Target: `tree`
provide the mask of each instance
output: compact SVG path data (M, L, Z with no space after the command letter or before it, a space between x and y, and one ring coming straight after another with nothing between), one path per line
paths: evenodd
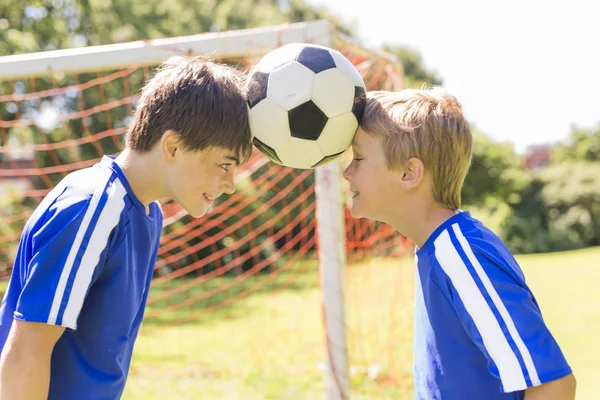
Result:
M508 246L517 253L531 253L575 249L600 244L600 164L583 161L559 163L533 173L514 201L509 201L512 213L503 223L501 234Z
M584 161L566 161L560 164L555 164L542 171L541 175L546 183L541 194L550 211L550 217L563 223L562 230L572 229L578 234L577 239L584 245L600 245L600 164L596 162Z
M471 166L465 181L462 193L462 202L468 205L484 205L489 198L506 199L515 191L517 184L522 181L522 175L519 170L519 156L515 153L513 145L507 142L499 143L494 141L480 132L473 129L474 140L473 157Z
M351 35L353 30L339 23L339 19L325 10L312 7L304 0L169 0L69 0L35 1L3 0L3 6L0 12L0 56L4 55L114 43L195 34L210 31L221 31L319 19L331 19L340 31Z
M584 128L573 125L567 143L557 145L553 150L553 158L555 162L572 161L587 161L596 162L600 161L600 122L591 128Z

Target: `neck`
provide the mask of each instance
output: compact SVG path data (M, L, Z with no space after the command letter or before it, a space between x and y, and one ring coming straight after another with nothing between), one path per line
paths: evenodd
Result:
M138 153L126 147L115 160L123 172L136 197L147 207L152 202L161 198L166 197L166 189L164 183L160 180L161 175L157 169L158 164L155 159L153 152L143 153Z
M404 208L411 211L401 216L391 223L393 227L417 246L422 247L427 240L439 226L454 215L456 211L445 208L436 203L432 204L427 204L416 207Z

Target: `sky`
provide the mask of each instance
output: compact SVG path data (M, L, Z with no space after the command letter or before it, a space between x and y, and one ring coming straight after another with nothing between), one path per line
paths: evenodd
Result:
M530 145L554 142L567 138L572 125L591 127L600 122L600 2L593 0L519 0L307 0L311 4L325 7L348 24L356 23L359 40L369 47L377 47L384 43L410 46L421 54L426 69L436 72L443 80L443 86L459 99L470 122L479 130L497 140L513 142L518 153Z

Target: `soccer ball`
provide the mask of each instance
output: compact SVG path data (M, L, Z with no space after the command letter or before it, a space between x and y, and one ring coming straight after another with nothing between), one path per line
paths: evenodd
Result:
M251 72L247 82L250 127L255 147L268 158L277 164L300 169L316 168L336 159L350 147L364 110L366 87L360 74L350 61L337 51L326 47L301 43L294 43L277 48L264 56Z

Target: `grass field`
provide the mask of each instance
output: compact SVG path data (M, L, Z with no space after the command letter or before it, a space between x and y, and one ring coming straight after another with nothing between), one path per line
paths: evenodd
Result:
M295 283L288 288L271 294L266 290L204 315L193 322L178 326L167 326L160 320L146 320L137 342L129 380L123 400L228 399L260 400L281 399L291 400L324 399L325 388L321 366L324 360L323 336L317 273L314 266L304 266L302 271L285 275L281 279L293 279ZM349 356L352 367L352 400L389 399L412 399L412 367L413 267L410 259L399 262L377 261L348 269L348 306ZM600 391L600 336L600 289L600 247L579 251L518 257L529 283L539 302L547 322L560 344L576 374L578 382L578 400L596 400ZM369 367L379 373L370 377L368 373ZM209 285L215 286L220 282L216 280Z
M143 327L136 348L130 378L123 398L127 400L150 399L257 399L324 399L323 373L319 367L323 360L324 350L318 278L313 268L301 277L303 284L271 294L263 292L237 302L233 306L215 311L196 322L176 327L147 322ZM412 399L412 326L413 268L410 259L400 262L378 261L349 269L347 297L350 362L353 374L353 399ZM593 400L600 391L600 365L597 361L600 350L600 289L600 247L581 251L518 257L527 278L541 306L547 322L563 349L578 378L578 400ZM368 377L368 367L379 371L376 377Z

